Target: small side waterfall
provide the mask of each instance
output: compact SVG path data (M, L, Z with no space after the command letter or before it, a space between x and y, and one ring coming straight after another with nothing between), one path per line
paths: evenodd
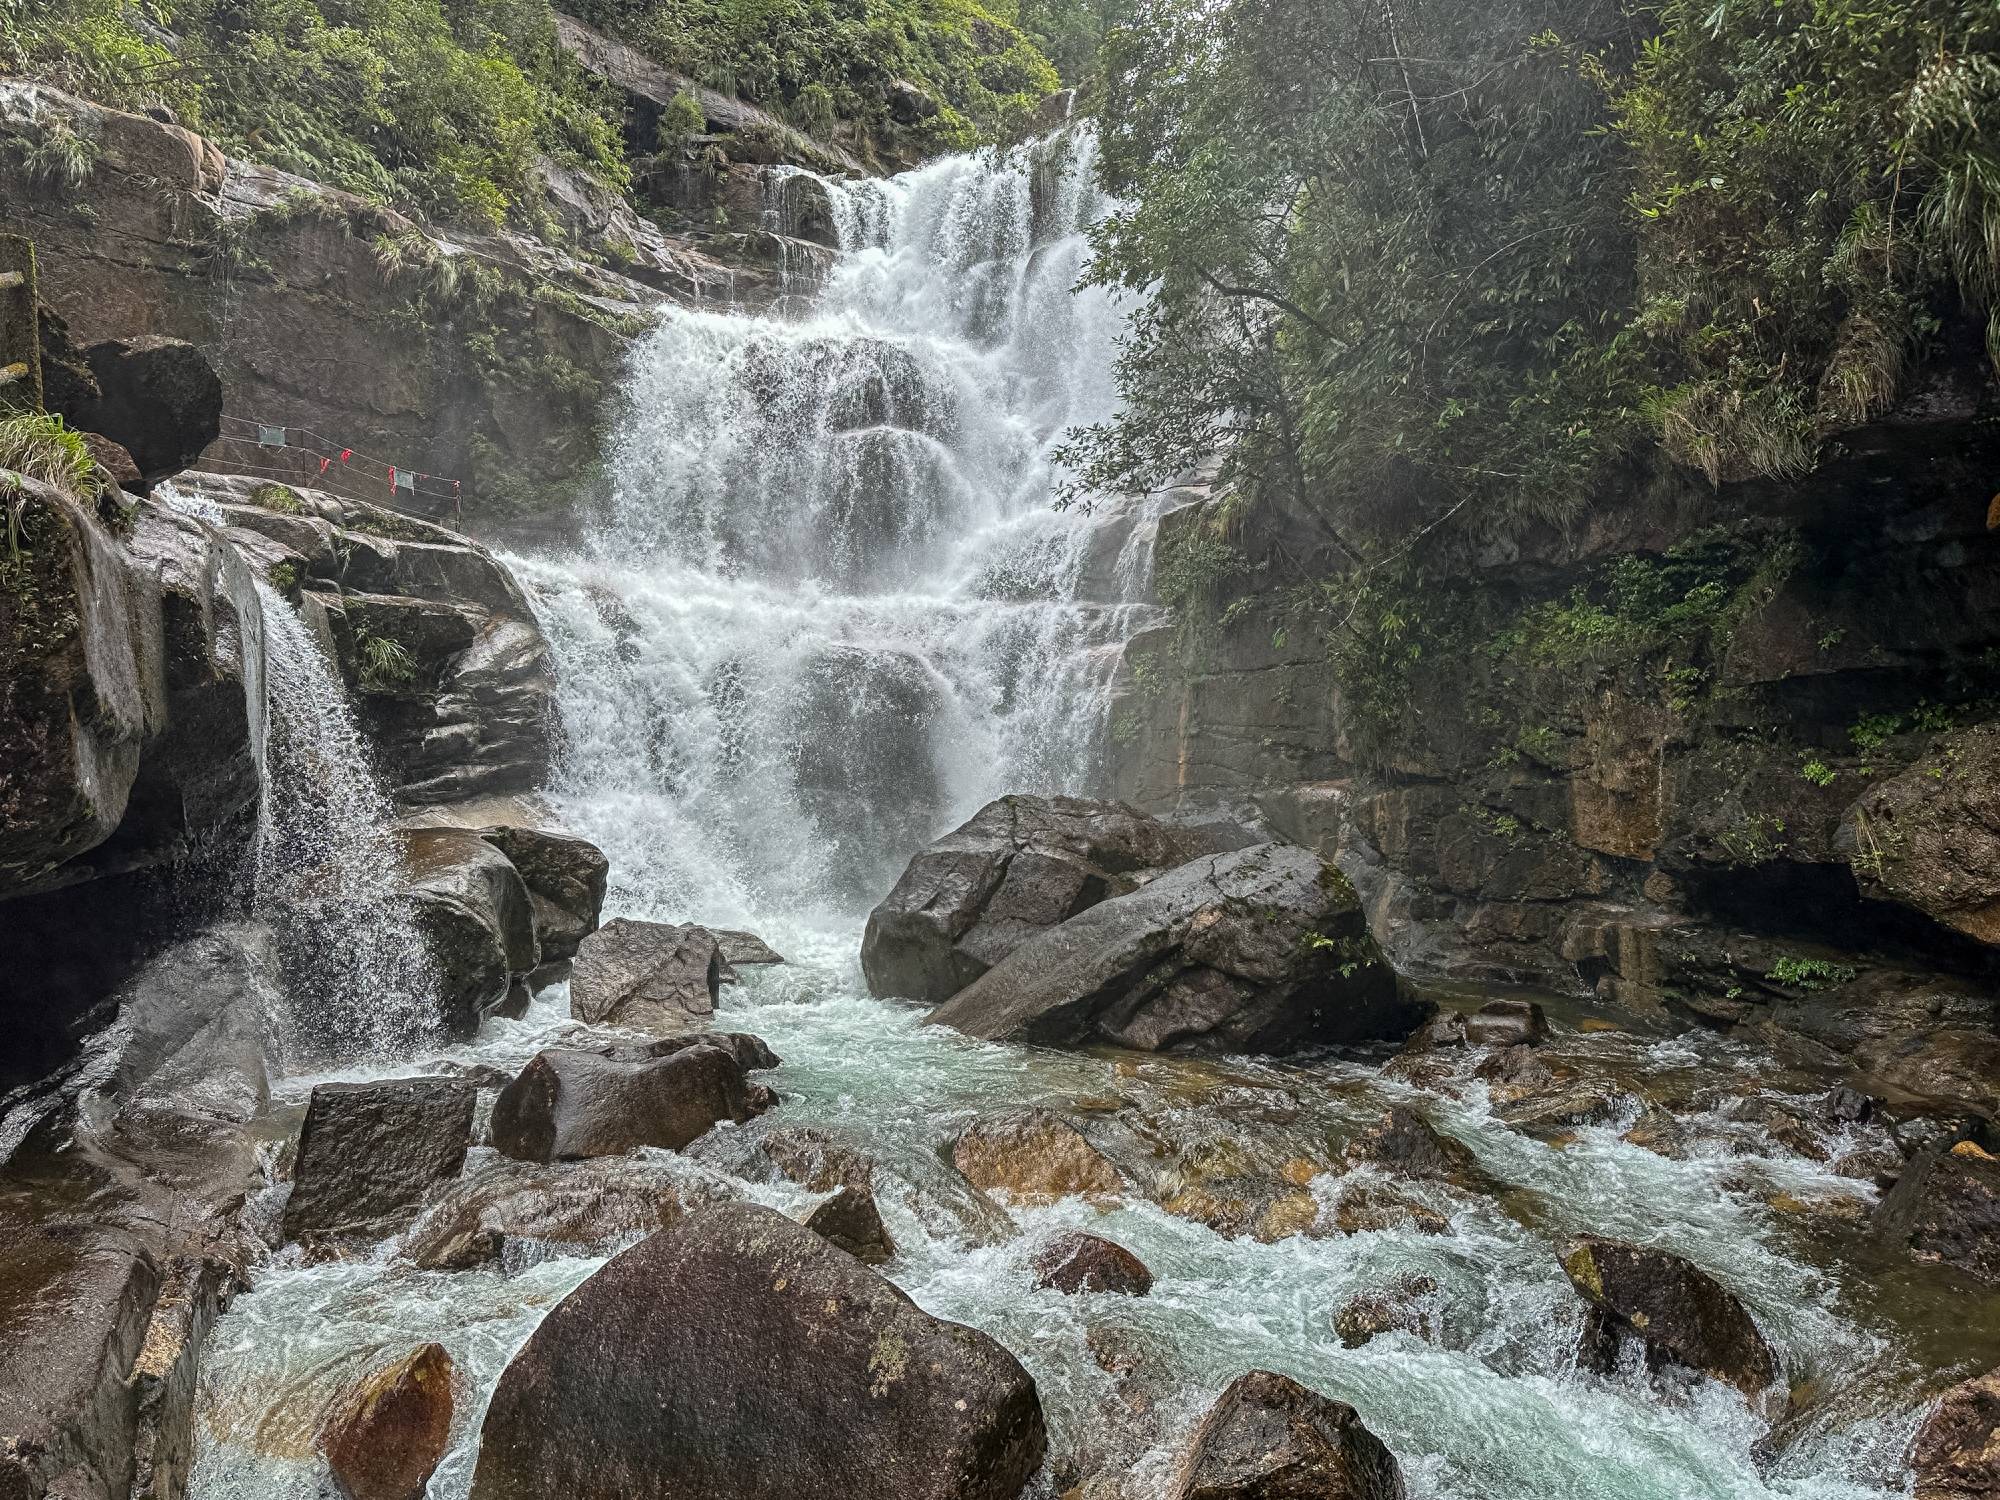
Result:
M267 732L263 761L265 783L257 850L256 905L282 932L291 1004L286 1021L285 1052L296 1059L352 1056L399 1057L427 1038L432 1023L426 1002L436 987L425 939L407 904L395 897L401 854L390 803L378 784L341 681L315 634L290 603L271 586L260 583L266 664Z
M636 353L613 459L614 495L589 558L566 566L520 560L558 654L569 749L558 790L573 821L612 856L614 910L724 922L784 916L831 929L880 896L916 847L1004 790L1083 791L1092 785L1119 646L1150 617L1135 579L1114 566L1135 517L1114 507L1090 517L1056 512L1054 447L1067 429L1115 410L1111 364L1124 313L1104 291L1071 294L1089 254L1084 229L1108 207L1093 185L1094 138L1084 132L1007 151L948 158L888 182L849 183L792 173L784 186L815 188L843 247L809 316L799 320L674 312Z

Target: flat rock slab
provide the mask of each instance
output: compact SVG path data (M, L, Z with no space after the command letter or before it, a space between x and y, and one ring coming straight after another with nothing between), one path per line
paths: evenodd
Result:
M485 1416L471 1500L691 1500L804 1500L808 1497L865 1496L870 1500L1014 1500L1041 1463L1047 1440L1034 1383L1013 1356L986 1335L926 1314L884 1278L802 1226L760 1206L726 1205L706 1209L616 1257L551 1311L503 1373Z
M298 1145L293 1189L283 1214L285 1238L306 1241L380 1237L411 1221L436 1188L459 1177L469 1143L476 1091L465 1081L443 1078L419 1078L370 1083L321 1084L314 1089Z
M607 1022L664 1034L708 1029L717 1004L723 961L715 936L706 929L617 918L580 940L570 979L571 1013L578 1019L594 1023Z

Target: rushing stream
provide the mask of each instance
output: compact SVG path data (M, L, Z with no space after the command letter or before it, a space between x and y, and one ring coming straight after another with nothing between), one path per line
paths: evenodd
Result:
M886 1271L928 1311L987 1329L1036 1375L1058 1461L1131 1474L1130 1496L1158 1494L1198 1412L1243 1369L1275 1368L1355 1405L1425 1500L1840 1500L1896 1494L1926 1366L1896 1319L1848 1294L1840 1229L1876 1192L1841 1163L1868 1143L1821 1131L1804 1155L1741 1123L1744 1098L1808 1106L1813 1087L1729 1042L1645 1036L1566 1012L1550 1048L1622 1100L1613 1119L1538 1138L1496 1117L1485 1086L1463 1070L1424 1095L1435 1117L1504 1189L1491 1195L1404 1184L1450 1226L1234 1239L1136 1196L1106 1211L1077 1200L1000 1216L942 1167L937 1150L974 1113L1030 1101L1082 1112L1197 1183L1264 1172L1310 1191L1324 1226L1368 1173L1340 1173L1337 1144L1414 1086L1364 1060L1218 1064L989 1046L921 1025L921 1011L865 997L856 959L861 917L917 846L1001 791L1090 789L1118 644L1151 618L1140 591L1147 516L1057 513L1050 448L1066 426L1107 413L1118 309L1100 295L1070 296L1092 213L1087 139L1062 171L1028 153L948 159L891 182L832 188L844 254L810 314L797 323L702 312L674 313L636 356L611 511L589 556L515 560L559 655L567 747L553 795L567 821L611 856L610 914L753 927L791 960L725 991L719 1023L770 1041L783 1108L745 1128L720 1127L686 1154L646 1153L692 1192L748 1197L799 1213L816 1197L746 1165L760 1131L814 1124L870 1155L882 1211L901 1253ZM429 1491L448 1500L467 1493L485 1397L514 1348L602 1258L510 1256L504 1268L433 1274L399 1264L394 1241L366 1259L309 1264L280 1251L213 1334L202 1397L198 1500L271 1500L319 1493L312 1429L343 1380L428 1338L449 1348L465 1380L450 1453ZM1583 1229L1668 1246L1744 1296L1804 1397L1780 1436L1727 1387L1575 1368L1581 1312L1553 1247ZM1134 1249L1158 1279L1144 1299L1038 1292L1028 1261L1055 1231L1085 1224ZM467 1046L286 1081L295 1104L322 1078L407 1074L446 1060L514 1068L577 1027L559 985ZM1412 1273L1435 1280L1436 1343L1396 1332L1348 1350L1331 1328L1343 1301ZM1672 1157L1621 1138L1647 1100L1680 1102L1691 1139ZM1143 1352L1141 1389L1119 1383L1092 1355L1116 1343Z

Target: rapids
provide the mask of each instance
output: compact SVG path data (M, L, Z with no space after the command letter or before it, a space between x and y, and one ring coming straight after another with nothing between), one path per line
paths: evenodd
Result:
M1233 1375L1276 1368L1350 1403L1397 1454L1419 1500L1859 1500L1901 1493L1901 1455L1937 1366L1900 1319L1851 1291L1842 1225L1876 1190L1838 1167L1857 1142L1827 1135L1810 1159L1738 1120L1742 1097L1776 1098L1805 1114L1816 1083L1716 1038L1645 1036L1561 1012L1551 1050L1615 1089L1620 1117L1540 1140L1497 1118L1483 1083L1461 1075L1429 1105L1505 1191L1477 1197L1414 1185L1452 1229L1235 1239L1136 1197L1105 1213L1079 1201L1013 1212L1010 1233L940 1164L939 1149L975 1113L1024 1102L1084 1111L1191 1174L1262 1169L1304 1184L1330 1213L1342 1191L1337 1143L1412 1089L1364 1059L1213 1063L990 1046L921 1025L921 1011L867 997L856 962L861 917L917 846L1001 791L1090 789L1120 643L1155 619L1143 589L1151 510L1055 511L1053 445L1067 426L1106 415L1119 308L1099 293L1070 296L1094 214L1087 135L1065 146L949 159L886 183L827 185L844 250L809 313L796 323L698 310L673 313L635 355L613 463L615 496L584 556L514 558L559 657L566 749L551 798L612 860L608 914L753 927L791 960L725 991L718 1025L763 1035L780 1055L781 1110L658 1160L684 1179L798 1212L815 1199L788 1183L738 1177L757 1132L780 1125L821 1125L875 1158L881 1210L902 1252L886 1272L928 1311L987 1329L1035 1374L1052 1431L1049 1496L1067 1459L1127 1470L1157 1494L1196 1416ZM486 1392L539 1317L602 1261L564 1256L448 1275L398 1265L392 1241L364 1259L313 1264L279 1251L214 1331L202 1381L196 1500L285 1500L319 1493L312 1427L343 1380L428 1338L447 1345L464 1378L451 1452L430 1488L442 1500L467 1494ZM1578 1372L1573 1356L1582 1315L1553 1247L1580 1229L1658 1243L1688 1256L1746 1299L1806 1400L1780 1436L1723 1386ZM318 1080L422 1073L440 1058L512 1068L577 1030L560 984L462 1048L381 1050L374 1062L285 1080L292 1116ZM1036 1291L1029 1258L1052 1233L1084 1224L1134 1249L1158 1277L1146 1299ZM1435 1278L1443 1335L1432 1345L1397 1332L1350 1351L1331 1330L1341 1302L1409 1273ZM1694 1140L1677 1160L1620 1139L1649 1097L1686 1104ZM1089 1336L1105 1329L1147 1351L1151 1383L1132 1400L1091 1356Z

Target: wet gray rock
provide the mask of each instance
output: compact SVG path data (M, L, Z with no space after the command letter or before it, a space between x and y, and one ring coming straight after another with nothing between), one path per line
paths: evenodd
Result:
M518 871L528 893L541 963L573 958L583 937L597 930L608 878L609 862L601 850L586 840L541 829L511 826L486 828L482 833Z
M842 1186L829 1199L814 1209L804 1222L805 1227L866 1264L879 1265L893 1260L897 1252L894 1240L883 1223L871 1192L865 1188Z
M402 1244L402 1258L423 1269L462 1270L501 1259L513 1245L526 1254L603 1255L638 1236L649 1235L679 1222L692 1207L727 1196L724 1189L694 1184L641 1157L622 1157L542 1164L492 1159L447 1188L409 1231Z
M715 938L706 929L617 918L581 940L572 969L570 987L572 1015L587 1022L607 1022L665 1034L704 1030L715 1012L723 962Z
M1145 1296L1154 1284L1151 1272L1136 1254L1111 1241L1085 1232L1070 1232L1057 1237L1036 1254L1033 1261L1038 1286L1069 1294L1092 1292Z
M1349 1143L1343 1155L1351 1165L1376 1165L1408 1177L1460 1184L1473 1180L1478 1171L1476 1160L1467 1147L1437 1131L1424 1116L1408 1106L1397 1105L1386 1111L1375 1126Z
M1135 890L1147 874L1182 863L1204 850L1173 828L1123 805L1062 797L1008 796L997 800L914 857L888 896L871 912L863 938L862 965L872 993L940 1004L977 979L1028 939L1112 896Z
M534 971L540 960L536 921L530 893L519 871L500 849L474 832L453 828L422 828L402 835L405 869L402 892L427 943L436 971L439 1017L444 1035L469 1039L485 1015L504 1002L515 979Z
M752 1034L728 1032L695 1032L660 1038L649 1042L617 1043L578 1048L623 1061L664 1058L694 1047L704 1046L718 1048L730 1054L744 1071L773 1069L780 1066L780 1060L764 1040Z
M1562 1260L1564 1271L1591 1308L1578 1358L1588 1367L1607 1371L1615 1366L1619 1342L1628 1336L1641 1340L1650 1365L1672 1364L1704 1373L1757 1400L1780 1374L1776 1357L1739 1298L1685 1259L1665 1251L1587 1235L1566 1246Z
M1146 1051L1195 1048L1228 1052L1280 1052L1317 1044L1403 1038L1425 1019L1426 1007L1404 997L1368 931L1359 900L1340 873L1306 848L1267 844L1192 861L1125 895L1110 898L1026 941L929 1019L984 1039L1062 1044L1097 1039Z
M313 1091L297 1149L293 1188L284 1210L283 1231L287 1239L309 1242L378 1238L410 1221L439 1187L458 1178L469 1142L476 1091L457 1079L418 1078L372 1083L319 1084Z
M1486 1003L1464 1018L1466 1040L1472 1045L1502 1047L1538 1044L1546 1039L1548 1030L1545 1014L1538 1003L1524 1000L1498 999Z
M1274 1500L1275 1496L1317 1500L1402 1500L1405 1491L1399 1467L1390 1451L1363 1425L1354 1409L1273 1372L1253 1371L1238 1378L1223 1393L1197 1426L1188 1452L1167 1492L1170 1500Z
M1015 1359L985 1334L929 1316L876 1272L780 1214L756 1206L711 1207L614 1258L553 1310L510 1363L493 1394L482 1429L471 1500L675 1500L688 1496L729 1496L731 1500L797 1500L803 1496L868 1495L873 1500L1014 1500L1042 1461L1047 1439L1033 1382Z
M543 1162L622 1154L643 1146L679 1151L724 1119L743 1124L772 1103L769 1091L748 1083L735 1055L718 1047L696 1045L659 1058L620 1059L582 1050L552 1049L539 1054L497 1097L491 1123L493 1144L504 1155L518 1160Z
M755 934L743 931L714 929L713 934L725 964L731 966L753 966L786 963L785 959L760 937Z

